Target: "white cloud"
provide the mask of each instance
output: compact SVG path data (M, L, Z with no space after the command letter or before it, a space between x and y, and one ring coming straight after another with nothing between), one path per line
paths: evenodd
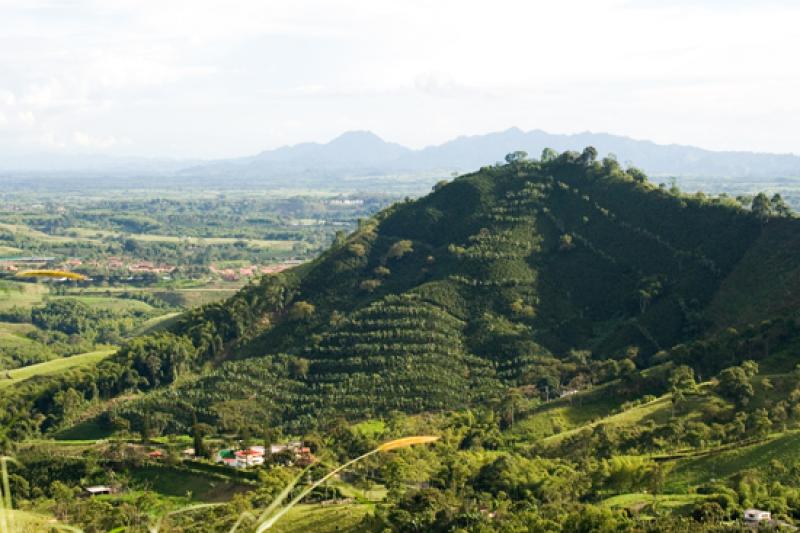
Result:
M61 149L154 155L214 157L249 153L273 146L306 140L326 140L346 128L372 129L390 139L418 147L459 135L515 126L560 131L605 130L668 142L692 143L710 147L800 152L795 126L800 118L800 67L795 58L800 42L796 28L800 7L795 2L649 0L483 1L298 0L216 1L77 0L70 2L0 0L0 112L6 117L1 138L8 149Z
M112 147L117 144L117 139L112 136L100 137L95 137L80 131L74 131L72 137L73 142L80 147L94 149L104 149Z

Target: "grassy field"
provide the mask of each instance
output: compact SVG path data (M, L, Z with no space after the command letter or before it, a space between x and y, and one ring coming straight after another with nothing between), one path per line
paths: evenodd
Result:
M20 332L16 331L8 331L3 327L5 323L0 323L0 347L7 349L24 348L32 349L38 347L47 350L47 348L35 341L22 336Z
M0 257L4 257L15 256L24 254L24 250L17 248L8 246L4 246L0 245Z
M0 348L10 349L23 348L34 348L42 345L24 336L28 333L37 329L34 325L26 323L20 323L0 322Z
M8 371L0 376L0 389L2 389L29 378L36 376L57 374L71 368L82 366L87 366L95 364L101 360L115 353L116 349L106 349L81 354L70 357L60 358L34 365Z
M712 478L721 479L747 469L766 469L772 461L778 461L784 465L789 466L800 460L800 431L788 431L781 434L776 434L765 442L731 449L699 457L695 457L679 460L668 476L666 489L671 492L685 491L688 487L710 481Z
M80 301L96 309L101 309L113 311L139 311L148 312L154 309L151 305L141 301L132 299L100 296L68 295L62 296L55 296L50 298L54 300L59 299L72 299Z
M47 243L67 243L72 242L89 243L98 245L102 244L104 238L110 237L115 238L123 237L144 242L181 242L215 244L227 244L239 242L244 242L253 247L283 251L291 251L297 241L285 240L272 240L226 237L214 237L204 238L157 234L129 234L115 231L76 227L67 228L64 235L53 235L39 231L25 225L18 224L0 223L0 229L5 229L16 235L22 236Z
M57 523L56 519L52 516L28 511L16 510L12 510L10 519L13 520L13 533L38 533L44 531L49 531L51 527Z
M358 525L365 515L372 512L374 506L367 504L345 504L328 506L314 505L297 505L273 527L272 531L283 533L329 533L338 532L343 533L360 531Z
M153 294L173 305L182 307L191 308L226 299L236 293L238 289L234 288L198 288L194 289L183 289L163 291L154 289Z
M170 326L183 312L173 312L152 318L146 321L140 326L131 332L129 336L134 337L159 331Z
M355 424L352 428L369 437L374 437L383 433L386 428L384 421L375 419L371 419Z
M559 433L583 427L607 415L621 406L622 400L614 395L606 394L607 386L600 386L588 390L582 391L570 396L555 399L539 405L528 411L522 410L511 432L516 440L537 440L552 436Z
M289 251L297 241L285 240L269 240L231 237L188 237L173 235L143 233L145 234L128 234L116 231L77 227L73 227L66 230L68 237L57 237L75 240L81 240L94 242L107 237L112 237L116 238L123 237L144 242L185 242L194 243L203 242L207 244L225 244L239 242L245 242L252 247ZM27 229L36 233L38 239L39 233L19 225L23 232Z
M604 424L612 427L625 426L631 426L652 418L655 418L658 422L663 423L669 418L670 412L670 400L668 396L662 396L662 397L647 403L636 406L619 413L595 419L591 422L544 438L542 442L549 445L556 445L562 441L565 437L572 435L585 429L591 429L600 424ZM593 413L598 406L595 404L586 407L591 407Z
M0 280L0 310L9 309L14 306L25 307L29 307L40 304L43 300L44 296L49 293L49 286L42 284L28 283L24 283L5 280Z
M39 241L53 243L66 243L78 241L86 242L90 242L94 244L100 244L103 242L99 239L57 235L52 235L36 230L25 225L4 223L0 223L0 228L11 232L16 235L35 239Z
M37 329L33 324L27 323L0 322L0 334L7 333L5 334L24 335Z
M141 483L150 489L162 495L177 497L184 497L196 502L222 502L230 500L233 495L253 489L251 485L239 484L233 481L167 467L144 466L133 470L132 477L135 481Z
M131 234L129 238L145 242L186 242L195 243L202 242L208 244L230 244L238 242L244 242L251 246L255 247L278 250L289 251L297 241L250 239L244 238L222 237L215 237L203 238L153 234Z
M90 418L58 432L53 435L54 441L60 445L72 445L78 443L83 444L90 443L92 444L99 440L106 439L112 435L112 430L99 425L95 418ZM91 413L84 413L88 417Z
M688 514L692 508L696 503L705 499L706 495L694 494L660 494L656 495L645 493L629 493L612 497L605 500L601 503L602 506L614 509L624 509L634 513L653 511L653 510L666 511L679 514Z

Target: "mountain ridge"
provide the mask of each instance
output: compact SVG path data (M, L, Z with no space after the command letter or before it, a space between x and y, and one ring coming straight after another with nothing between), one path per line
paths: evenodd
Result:
M352 174L420 172L425 171L462 171L501 161L505 154L518 150L524 150L537 157L545 147L561 151L580 149L587 145L595 146L601 155L614 154L622 161L640 167L653 176L720 177L776 177L789 176L800 177L800 157L793 154L771 154L743 151L714 151L686 145L658 143L605 133L551 134L537 128L527 132L515 127L498 132L458 137L444 143L414 150L384 141L374 134L369 134L369 144L362 145L361 155L350 160L339 158L336 163L350 163L343 168L336 168L338 172L346 171ZM322 154L352 132L347 132L325 144L309 143L262 152L256 157L258 161L288 160L275 157L293 152L301 156L290 159L295 165L303 167L304 171L330 171L334 168L320 168L318 155L314 154L311 161L304 161L310 150L297 150L301 148L314 148ZM388 157L375 157L368 155L372 146L397 147ZM263 166L248 168L251 177L266 176L285 169L272 169ZM199 165L183 172L202 176L209 168ZM226 161L215 166L215 171L228 170Z
M337 184L342 178L423 173L445 174L460 172L501 161L507 153L522 149L537 157L545 147L561 151L581 149L585 146L595 146L602 156L613 152L621 162L639 167L653 177L751 178L755 179L800 178L800 156L743 151L714 151L687 145L658 143L607 133L582 132L573 134L551 134L539 129L527 131L514 127L502 131L473 135L463 135L449 141L415 150L387 141L368 131L348 131L325 143L308 142L263 151L251 156L205 161L191 161L91 156L83 167L80 157L55 157L51 163L45 158L0 164L0 173L22 174L39 172L104 174L115 175L168 176L173 179L255 179L272 186Z

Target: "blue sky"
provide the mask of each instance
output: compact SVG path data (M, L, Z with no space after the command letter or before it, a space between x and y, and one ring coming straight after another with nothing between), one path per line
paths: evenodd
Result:
M325 141L348 129L369 129L387 139L418 148L457 136L517 127L555 132L604 131L669 143L693 144L714 149L740 149L800 153L800 61L799 2L730 0L682 1L641 0L483 1L235 1L74 0L70 1L0 0L0 156L42 152L208 158L242 155L301 141Z

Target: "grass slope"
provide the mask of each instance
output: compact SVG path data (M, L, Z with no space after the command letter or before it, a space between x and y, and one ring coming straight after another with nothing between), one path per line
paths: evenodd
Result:
M800 431L789 431L772 436L764 442L727 449L715 454L713 450L701 456L679 460L669 475L666 489L673 492L684 491L689 487L708 482L714 479L721 479L726 478L738 472L749 469L766 469L772 461L777 461L784 465L792 465L800 460Z
M65 296L54 296L50 298L51 300L66 299L79 301L96 309L115 311L128 311L151 312L155 309L150 305L141 301L132 299L97 296L67 295Z
M56 359L42 363L8 371L0 376L0 390L11 386L28 379L41 376L55 375L72 368L88 366L94 365L115 353L117 349L105 349Z
M9 309L15 306L24 307L30 307L40 304L43 300L44 296L49 293L49 287L43 284L25 283L4 280L0 280L0 310L4 310Z
M553 446L558 444L566 437L576 434L586 429L591 429L602 424L614 427L632 426L649 419L654 419L661 423L668 421L670 409L670 400L668 396L664 396L621 412L600 418L592 422L542 439L543 443Z
M357 526L363 517L372 511L373 506L368 504L347 504L330 506L312 505L297 505L271 529L280 533L331 533L335 532L348 533L354 533L362 530Z
M236 483L230 480L218 478L194 472L162 466L144 466L131 471L132 479L162 495L174 497L183 497L195 502L222 502L229 501L235 494L251 490L253 486Z

